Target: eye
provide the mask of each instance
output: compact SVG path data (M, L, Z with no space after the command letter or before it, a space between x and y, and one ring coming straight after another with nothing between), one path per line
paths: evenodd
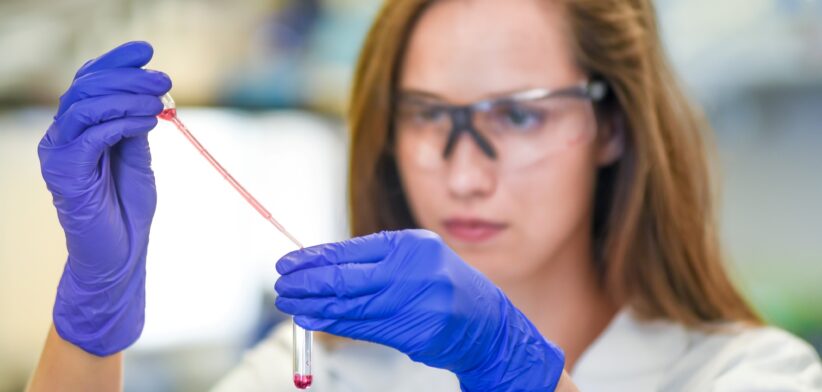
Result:
M501 126L505 127L505 129L510 129L522 131L530 130L539 126L544 122L545 115L542 111L536 110L523 105L515 104L509 104L500 107L497 116Z
M446 119L447 115L446 111L441 107L435 105L420 103L408 103L400 107L401 119L409 125L420 126L426 126L440 123Z
M445 113L443 109L435 106L420 106L416 112L416 116L417 121L426 122L437 122L443 119Z

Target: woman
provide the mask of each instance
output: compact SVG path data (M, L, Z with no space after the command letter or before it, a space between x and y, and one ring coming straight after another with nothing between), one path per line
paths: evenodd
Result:
M316 390L599 390L755 390L804 391L822 389L820 359L809 345L775 328L765 326L732 285L721 263L714 224L701 118L683 96L663 56L652 7L649 0L395 0L386 2L367 40L357 71L350 110L351 141L350 198L353 240L295 251L278 261L277 306L306 328L379 344L324 338L315 351ZM121 351L137 339L142 328L145 252L155 197L146 137L162 107L156 99L171 87L166 75L140 69L152 56L147 44L133 42L81 67L40 147L43 171L67 236L69 259L57 293L53 328L30 389L47 391L53 384L84 390L116 389L120 384ZM283 326L252 351L216 390L290 390L290 332Z

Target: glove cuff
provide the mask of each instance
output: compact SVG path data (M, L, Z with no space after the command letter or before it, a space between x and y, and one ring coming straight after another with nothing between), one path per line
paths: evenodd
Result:
M489 350L489 356L480 366L458 375L462 391L554 391L564 370L565 356L561 349L544 338L533 324L506 298L504 302L502 329L498 335L497 340Z
M145 268L139 268L115 282L91 284L78 282L73 276L68 261L57 290L57 294L53 311L53 321L56 330L61 337L89 353L99 356L106 356L122 351L134 343L140 337L144 324L145 302Z

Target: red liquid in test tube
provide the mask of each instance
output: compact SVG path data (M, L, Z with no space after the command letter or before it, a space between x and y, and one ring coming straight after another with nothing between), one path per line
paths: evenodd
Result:
M164 105L164 109L157 117L171 122L222 176L263 217L298 247L302 249L302 244L278 222L266 208L260 203L210 154L177 117L176 106L173 100L169 94L165 94L161 99ZM293 361L294 385L300 389L308 389L312 384L313 378L311 370L311 351L313 343L313 332L304 329L295 323L292 316L293 342Z
M310 387L312 383L312 375L299 375L295 374L294 377L294 385L298 388L302 389L306 389Z

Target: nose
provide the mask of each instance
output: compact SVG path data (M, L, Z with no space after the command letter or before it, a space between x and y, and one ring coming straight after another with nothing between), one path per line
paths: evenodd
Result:
M464 201L470 201L483 198L492 195L497 184L497 174L494 168L494 162L473 142L468 134L462 133L458 138L447 161L447 183L449 192L452 197Z

